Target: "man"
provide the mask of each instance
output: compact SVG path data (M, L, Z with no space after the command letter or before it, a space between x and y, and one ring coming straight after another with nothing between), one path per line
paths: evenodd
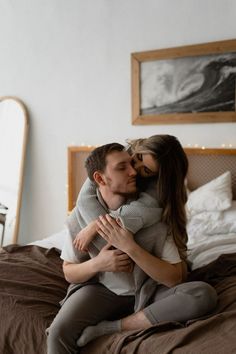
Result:
M88 326L93 325L103 320L118 319L132 313L135 307L137 309L143 307L148 300L147 295L153 287L153 282L150 278L146 279L146 274L137 266L132 273L133 263L127 255L118 249L114 249L99 236L93 240L88 253L79 252L73 245L74 236L83 228L87 226L82 216L75 210L71 217L75 219L74 228L70 226L70 231L61 256L64 261L63 266L65 277L72 285L69 290L66 299L48 331L48 354L77 353L78 348L76 343L82 332ZM97 196L99 201L107 211L116 210L132 196L136 197L137 193L136 180L136 172L132 166L131 158L122 145L115 143L102 146L94 150L87 159L86 164L88 175L98 186ZM166 236L166 229L163 225L159 228L158 239L156 247L162 249ZM149 247L148 240L143 240L143 232L138 233L140 243L145 247ZM154 223L150 235L152 240L156 237L157 231Z

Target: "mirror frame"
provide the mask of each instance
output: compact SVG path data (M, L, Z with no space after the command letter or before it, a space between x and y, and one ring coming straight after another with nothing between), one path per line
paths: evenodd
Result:
M16 212L15 223L13 231L13 233L11 241L12 244L16 244L18 240L18 236L20 220L20 210L22 201L23 187L24 168L25 164L26 154L26 150L27 140L29 128L29 116L28 111L24 103L18 98L14 96L3 96L1 97L0 98L0 103L6 100L12 100L19 104L23 112L24 120L24 130L22 144L21 158L19 170L19 177L18 188L17 199Z

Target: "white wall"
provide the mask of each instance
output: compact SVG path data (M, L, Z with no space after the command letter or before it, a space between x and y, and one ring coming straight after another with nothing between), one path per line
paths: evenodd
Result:
M207 146L219 146L223 143L233 143L236 147L236 124L198 124L150 126L131 126L130 70L130 52L142 51L235 38L236 30L236 1L232 0L22 0L0 0L0 95L15 95L22 99L28 107L30 114L30 132L27 155L23 206L21 216L20 242L25 242L46 236L62 228L66 215L66 194L67 172L66 147L71 144L100 144L115 140L122 142L128 137L148 136L157 133L168 133L178 136L183 145L196 143Z

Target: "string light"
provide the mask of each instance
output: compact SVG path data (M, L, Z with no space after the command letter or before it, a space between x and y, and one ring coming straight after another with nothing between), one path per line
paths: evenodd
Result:
M200 149L204 150L211 147L205 147L207 146L203 145L202 146L197 143L192 144L188 142L187 147L202 148ZM81 143L79 143L78 146L86 147L91 148L96 148L102 145L99 144L95 144L91 145L92 144L86 144L83 142ZM234 145L231 143L228 144L222 143L220 145L221 148L234 148ZM73 142L71 142L69 146L76 146L78 145Z
M200 149L204 150L208 148L209 148L211 147L207 147L204 145L200 146L198 143L194 143L193 146L190 142L189 144L188 142L187 147L202 148ZM234 148L234 145L231 143L228 144L222 143L220 145L221 148Z

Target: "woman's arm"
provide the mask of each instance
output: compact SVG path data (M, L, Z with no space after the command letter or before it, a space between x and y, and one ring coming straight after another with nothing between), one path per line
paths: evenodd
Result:
M97 189L96 185L88 178L87 178L82 187L79 194L77 199L76 206L87 225L99 217L99 215L104 215L108 212L107 211L98 200L97 197L96 189Z
M99 233L106 241L110 243L124 252L147 274L153 279L169 287L175 286L176 284L180 283L184 280L185 276L182 265L182 261L176 264L172 264L157 257L152 255L137 244L134 239L132 233L120 226L108 215L100 217L100 219L97 223L99 229Z
M168 287L172 287L182 282L183 281L182 266L182 262L176 264L172 264L165 261L151 254L138 245L136 241L125 248L126 252L133 261L147 274L153 279L158 282Z
M111 215L116 218L120 218L122 225L133 233L135 233L141 229L149 226L161 220L162 208L159 207L157 199L151 195L142 191L137 199L132 201L124 205L123 205L117 210L111 212ZM108 212L105 209L97 199L96 190L96 185L88 179L87 179L82 187L77 200L76 206L86 223L88 224L96 219L101 215L104 215Z
M97 229L96 220L91 222L77 234L73 242L74 247L79 250L81 251L88 252L88 248L90 243L95 237L97 234Z
M110 214L115 218L119 218L124 228L128 229L130 231L135 234L140 230L144 228L148 227L160 221L162 213L162 208L159 207L157 199L145 192L141 192L136 200L134 200L127 204L122 205L119 209L115 211L111 211Z

